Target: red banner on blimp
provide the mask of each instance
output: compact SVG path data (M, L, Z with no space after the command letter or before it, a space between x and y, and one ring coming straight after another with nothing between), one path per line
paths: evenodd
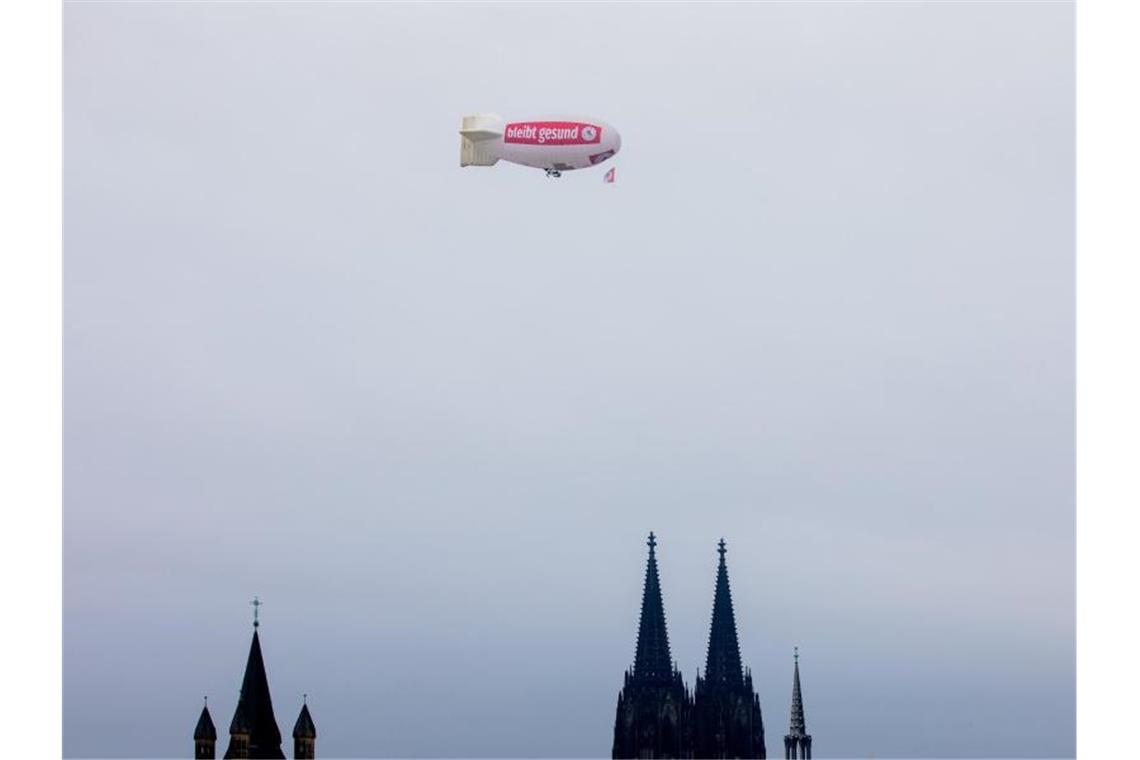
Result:
M503 143L543 145L573 145L596 144L600 142L602 130L600 126L588 123L555 121L541 121L539 122L527 122L507 123L504 132Z

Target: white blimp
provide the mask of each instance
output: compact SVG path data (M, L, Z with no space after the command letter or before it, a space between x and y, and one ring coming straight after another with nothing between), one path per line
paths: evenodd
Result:
M460 166L492 166L500 160L545 170L547 176L560 177L562 171L592 167L604 162L620 151L621 139L616 129L601 120L572 117L546 117L527 120L508 121L495 114L479 114L462 117Z

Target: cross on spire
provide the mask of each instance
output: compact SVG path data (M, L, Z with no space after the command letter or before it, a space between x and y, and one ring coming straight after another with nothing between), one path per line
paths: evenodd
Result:
M718 544L718 554L723 562L726 552L726 543L722 537Z
M259 627L259 622L258 617L259 607L263 604L256 595L253 600L249 603L253 606L254 612L254 616L253 625L255 628Z
M651 554L653 552L657 543L655 535L652 530L648 537L647 544L649 546Z

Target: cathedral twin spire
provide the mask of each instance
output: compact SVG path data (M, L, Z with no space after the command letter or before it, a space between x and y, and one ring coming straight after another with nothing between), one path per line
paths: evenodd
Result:
M671 681L674 676L674 666L671 658L655 551L656 541L654 534L650 533L647 543L649 547L635 660L632 673L635 678L644 681Z
M619 694L614 727L613 757L675 758L691 756L691 721L692 699L671 659L655 551L656 539L651 532L648 541L649 549L634 665L625 674L624 686Z
M721 539L718 545L719 560L704 679L706 683L730 686L738 686L743 684L743 672L725 557L727 551L725 541Z
M743 667L725 556L727 551L723 538L718 545L718 566L704 675L698 674L694 691L690 694L671 660L656 555L656 538L651 532L635 661L632 670L626 672L625 685L619 694L612 757L623 758L766 758L764 730L759 700L753 688L751 673ZM793 727L798 708L802 727L802 699L793 710ZM799 694L797 663L795 694ZM810 736L807 751L810 758Z
M718 544L719 557L705 673L703 678L698 674L694 691L694 756L712 758L766 758L763 720L758 697L754 691L751 676L742 665L725 555L728 551L722 538Z

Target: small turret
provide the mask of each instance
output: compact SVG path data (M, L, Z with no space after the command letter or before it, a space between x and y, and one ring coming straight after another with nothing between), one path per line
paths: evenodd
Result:
M307 695L303 695L303 704L292 733L294 741L294 759L299 760L312 760L315 756L315 748L316 730L307 706Z
M225 755L226 760L244 760L250 757L250 746L251 730L249 720L243 705L244 700L240 697L232 719L229 730L230 736L230 742Z
M195 760L214 760L215 756L217 734L204 696L204 705L194 732L195 754Z

